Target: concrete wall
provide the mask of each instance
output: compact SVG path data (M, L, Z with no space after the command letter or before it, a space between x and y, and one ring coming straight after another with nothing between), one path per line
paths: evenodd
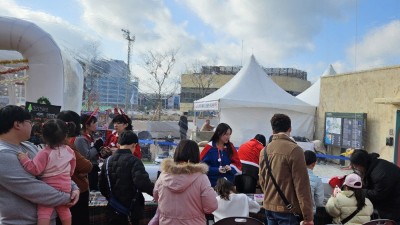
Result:
M193 111L193 103L180 103L180 112L186 112Z
M394 146L386 146L386 137L394 137L396 122L396 111L400 109L400 66L388 67L371 70L345 74L340 74L333 76L321 77L321 81L320 104L317 110L317 114L315 139L323 140L324 128L325 112L367 113L367 135L366 150L369 152L375 152L380 153L381 157L390 161L394 162ZM338 154L341 150L338 148L333 148L333 154ZM392 129L393 134L389 134Z
M219 88L225 84L231 79L235 76L232 74L219 74L217 75L213 75L211 84L210 84L209 88ZM194 79L192 74L182 74L181 77L181 85L182 87L186 87L197 88L199 84L199 83L195 83L196 80ZM211 76L209 75L205 75L204 78L205 79L209 78ZM208 82L204 81L202 82L200 82L200 83L205 84Z

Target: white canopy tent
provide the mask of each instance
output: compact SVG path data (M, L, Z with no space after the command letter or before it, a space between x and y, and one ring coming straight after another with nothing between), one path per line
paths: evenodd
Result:
M276 113L281 113L286 114L291 117L292 123L292 136L303 136L312 139L313 134L315 107L301 101L286 92L273 82L259 65L256 61L253 55L249 61L231 80L218 90L205 97L194 102L194 111L207 111L212 110L219 111L220 121L229 124L233 130L231 141L237 146L254 137L257 133L263 134L268 138L272 133L272 129L270 125L270 119Z
M310 87L300 94L295 97L309 104L314 106L318 106L319 105L320 95L320 79L322 78L318 78L318 80L312 85ZM329 76L336 75L336 71L333 68L331 64L324 72L322 76Z

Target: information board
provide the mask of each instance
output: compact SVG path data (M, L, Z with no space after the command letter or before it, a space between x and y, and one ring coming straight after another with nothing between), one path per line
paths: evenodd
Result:
M61 106L50 105L34 103L32 102L26 102L25 109L29 111L31 115L32 119L32 121L42 123L49 119L55 119L57 115L60 111L61 110Z
M339 113L327 112L325 115L325 127L324 142L326 145L330 145L337 146L343 148L348 148L365 149L366 128L367 118L367 113Z

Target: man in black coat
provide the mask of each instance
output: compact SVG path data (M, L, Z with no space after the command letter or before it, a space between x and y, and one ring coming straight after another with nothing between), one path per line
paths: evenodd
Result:
M144 208L144 199L142 192L147 193L152 196L154 185L150 180L149 177L141 160L134 156L133 153L138 142L138 137L132 130L125 130L119 137L118 142L120 146L118 150L110 157L107 160L103 165L99 179L99 187L102 194L110 202L111 195L118 202L130 211L129 216L127 216L116 212L118 211L109 204L108 205L108 225L128 225L130 220L133 225L137 225L143 214Z
M184 140L187 139L188 122L187 116L187 112L183 112L185 113L181 116L179 121L178 124L180 128L180 140Z
M363 189L367 198L371 200L375 209L377 209L381 218L395 220L400 225L400 168L396 165L383 159L379 159L379 154L375 153L368 154L368 152L364 150L355 150L350 159L351 164L355 171L363 177Z

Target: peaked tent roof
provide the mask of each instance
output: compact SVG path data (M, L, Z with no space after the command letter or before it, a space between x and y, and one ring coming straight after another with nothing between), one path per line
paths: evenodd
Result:
M318 80L312 85L307 89L300 94L295 97L309 104L314 106L318 106L319 105L320 91L320 79L322 78L318 78ZM325 72L321 75L324 76L336 75L336 71L333 69L332 65L328 65L330 66L324 71Z
M314 114L316 108L296 98L285 91L272 81L272 80L259 65L256 61L254 56L252 55L246 65L228 82L218 90L205 97L194 102L197 111L196 104L200 104L218 101L219 108L256 107L266 107L280 109L285 109L310 114Z
M318 106L319 104L320 86L320 79L322 78L318 78L318 80L312 85L307 89L300 94L295 97L301 100L303 100L302 101L314 106Z
M328 68L326 69L322 75L322 76L326 76L335 75L337 74L332 65L330 64Z

